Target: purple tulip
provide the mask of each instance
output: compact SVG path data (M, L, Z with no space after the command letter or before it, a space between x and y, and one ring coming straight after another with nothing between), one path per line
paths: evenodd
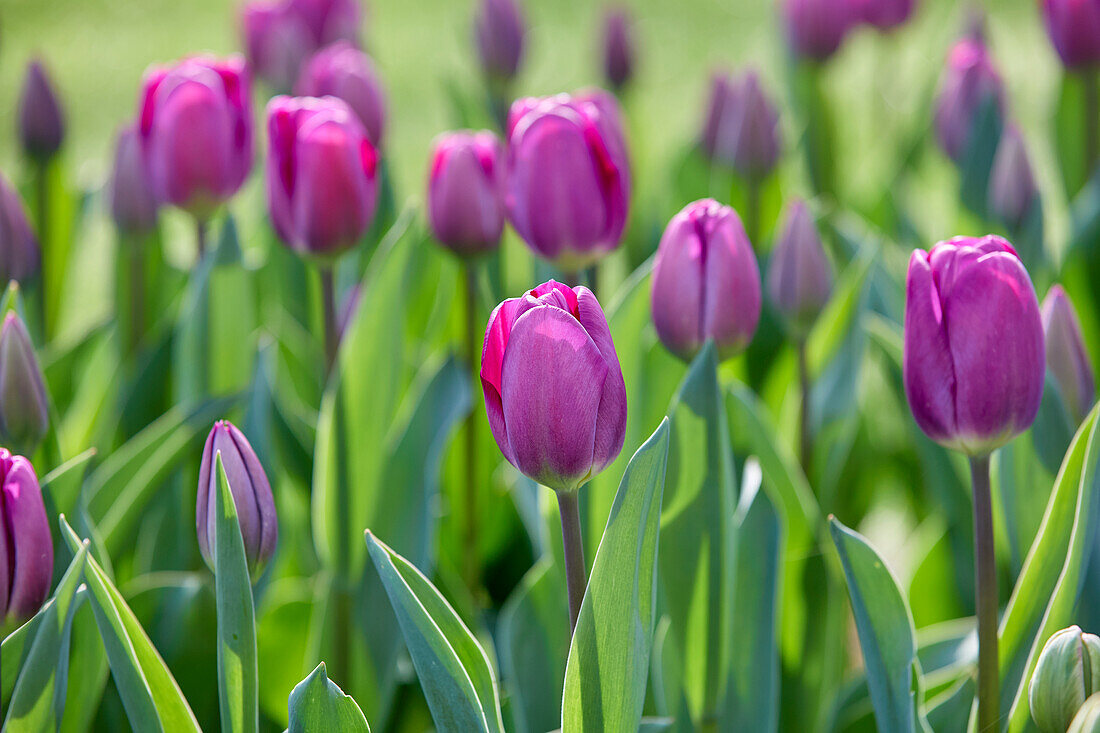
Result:
M608 92L598 91L572 96L564 94L545 98L522 98L513 103L508 119L507 182L506 204L510 221L523 239L539 255L566 270L577 270L594 262L618 246L627 220L630 190L630 170L617 102Z
M1042 0L1041 6L1049 35L1063 63L1067 68L1076 69L1094 67L1100 64L1100 0Z
M274 553L278 531L276 512L271 488L263 468L245 436L230 421L222 420L214 424L205 444L200 469L196 509L196 530L201 553L207 564L213 569L215 565L214 549L216 532L218 477L215 471L215 456L220 453L227 480L234 500L250 572L254 580Z
M245 4L240 15L246 51L250 67L255 75L280 91L289 91L296 80L304 63L316 46L310 30L303 19L288 10L288 5L281 1L271 2L261 0Z
M702 140L703 151L714 161L733 166L741 176L752 179L763 179L773 170L779 158L781 147L777 108L763 91L757 72L749 70L736 79L720 73L712 76L711 93Z
M32 465L24 456L11 454L6 448L0 448L0 620L18 623L27 620L39 610L49 593L53 571L53 548L49 526L40 487Z
M159 202L172 204L189 212L201 220L207 220L217 208L240 188L251 168L253 152L250 80L242 56L232 56L224 60L202 57L188 58L170 67L154 68L146 73L140 108L140 132L144 155L154 193Z
M497 249L503 228L503 147L496 135L488 131L474 132L465 131L445 134L435 141L429 178L427 202L430 225L437 239L460 256L474 256Z
M295 87L295 95L318 97L330 95L344 100L360 119L374 148L381 148L386 114L386 106L384 94L371 59L348 41L339 41L317 52L304 67Z
M1061 286L1055 284L1050 289L1042 305L1042 319L1045 336L1046 364L1059 388L1065 404L1078 423L1085 417L1095 402L1095 383L1092 369L1084 344L1080 323L1072 303Z
M29 224L23 203L16 192L1 175L0 178L0 287L4 287L11 280L23 282L38 272L40 264L40 251L38 242Z
M937 138L942 149L954 161L961 162L966 152L975 118L983 106L992 102L1003 115L1004 95L1001 80L983 41L973 36L959 40L948 54L947 64L937 97L934 122Z
M785 227L772 252L767 277L768 295L778 310L800 335L806 332L828 301L832 286L832 268L815 225L812 213L803 201L795 200L789 208Z
M65 124L62 111L55 90L42 63L36 59L28 65L19 103L19 123L18 128L20 144L25 152L32 157L41 160L49 159L58 151L63 141Z
M797 56L816 61L825 61L836 52L853 24L854 18L848 0L784 0L783 11L788 41L793 51Z
M5 443L29 454L33 453L46 434L49 424L47 399L43 376L28 333L21 319L13 312L8 312L0 329L0 437Z
M108 190L112 217L118 229L124 232L139 234L147 233L156 226L158 205L150 187L142 152L140 136L136 127L130 126L120 131L117 139L113 171Z
M1002 133L991 169L989 187L989 210L1003 220L1010 229L1018 229L1030 211L1037 195L1037 191L1023 139L1018 129L1012 125L1007 125Z
M853 0L853 13L859 20L882 30L892 29L904 23L911 15L916 4L916 0Z
M505 300L494 311L487 326L480 372L487 412L493 434L506 459L526 476L556 491L574 491L614 461L623 446L627 411L625 385L604 312L593 293L584 287L571 288L550 280L521 297Z
M266 178L269 211L277 233L294 251L321 256L335 256L356 244L372 223L378 199L377 153L359 119L345 102L335 97L299 98L281 96L272 99L267 108L269 144Z
M761 308L761 288L759 270L753 250L740 219L734 210L711 199L704 199L689 204L670 221L661 239L654 264L651 302L654 325L662 342L670 351L686 361L692 360L708 339L713 340L721 360L737 355L751 341L759 319Z
M915 250L909 261L904 333L904 385L909 404L918 425L933 441L973 456L986 455L1032 425L1038 410L1044 384L1044 336L1038 303L1028 274L1011 245L1000 237L990 235L980 239L961 237L937 244L930 252Z
M474 21L475 37L482 67L487 76L493 79L508 81L515 77L523 54L525 31L525 22L516 0L482 0Z
M607 12L604 22L602 43L604 73L611 86L618 91L632 78L635 61L635 49L631 18L627 9L619 6Z

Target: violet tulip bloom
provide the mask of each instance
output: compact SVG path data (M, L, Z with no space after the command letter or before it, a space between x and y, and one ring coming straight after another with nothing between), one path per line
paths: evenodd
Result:
M991 168L989 186L989 210L1003 221L1012 230L1018 229L1023 223L1030 212L1038 194L1022 136L1014 125L1009 125L1003 130Z
M271 488L265 472L244 434L228 421L222 420L215 423L206 441L201 461L196 504L196 530L201 553L207 564L213 569L215 561L214 551L216 534L218 477L215 470L215 456L220 453L227 480L234 499L250 573L254 580L262 571L263 567L274 553L278 532L276 512Z
M508 119L507 182L506 204L509 218L518 233L537 254L566 271L578 270L596 261L619 245L627 219L630 190L630 170L617 102L608 92L598 91L572 96L565 94L544 98L523 98L513 103Z
M1062 287L1056 284L1052 286L1043 302L1041 311L1045 338L1046 364L1058 387L1065 404L1076 421L1080 422L1090 411L1095 401L1095 384L1093 372L1085 347L1080 323L1072 303Z
M509 81L515 77L522 59L525 38L525 22L516 0L481 0L474 22L475 38L480 61L485 74L492 79L502 81Z
M0 175L0 288L5 287L10 280L22 282L37 273L40 265L40 251L38 241L30 226L23 203L19 196L4 178Z
M908 20L912 13L916 4L916 0L853 0L853 7L856 17L862 22L876 27L881 30L890 30L902 24Z
M269 211L277 233L296 252L321 256L335 256L355 245L371 225L376 208L378 195L378 156L362 124L348 105L337 97L297 98L281 96L272 99L267 108L269 144L266 178Z
M119 230L134 234L145 234L156 226L158 206L150 185L142 153L140 136L136 127L130 126L121 130L117 138L114 164L108 192L112 217Z
M689 204L670 221L661 239L654 264L651 302L653 319L657 333L665 347L685 361L691 361L708 339L713 340L720 360L730 358L743 350L752 339L761 313L761 285L757 261L740 219L734 210L711 199L704 199Z
M6 448L0 448L0 621L22 622L30 618L39 610L49 593L53 572L53 546L41 491L33 466L25 457L11 454Z
M797 56L819 62L825 61L837 51L855 20L848 0L784 0L782 12L786 27L786 34L792 50Z
M935 442L973 456L986 455L1032 425L1038 410L1045 379L1044 335L1038 304L1029 275L1009 242L991 234L981 239L961 237L937 244L930 252L915 250L909 261L904 332L904 385L909 404L919 427Z
M622 7L612 9L606 14L603 27L602 50L604 74L613 89L618 90L625 86L633 76L635 61L635 53L633 32L630 15L627 9Z
M47 433L49 422L47 398L42 372L28 333L21 319L13 312L8 311L0 328L0 437L4 443L28 454L32 454Z
M347 41L339 41L317 52L304 67L295 87L295 95L313 97L334 96L344 100L360 119L374 148L381 148L386 116L386 104L382 87L371 59L363 52Z
M802 200L794 200L788 212L785 227L772 252L768 270L767 285L769 298L798 335L803 334L810 328L830 297L832 285L832 267L826 254L809 207Z
M985 104L995 104L998 112L1003 114L1004 103L1002 82L984 43L979 37L971 36L958 41L948 54L946 67L937 97L934 124L938 142L946 154L957 163L962 162L968 145L976 117Z
M232 56L223 60L206 57L188 58L169 67L153 68L145 74L140 107L140 132L145 160L154 194L161 203L169 203L187 211L200 220L207 220L217 208L239 189L251 169L253 153L253 126L249 75L242 56Z
M281 92L288 92L299 76L303 64L318 49L338 41L347 41L357 45L362 21L362 9L356 0L260 0L244 5L241 16L241 24L250 65L255 74Z
M752 69L735 79L723 74L715 74L712 79L710 99L702 139L703 151L714 161L733 166L742 177L758 180L764 178L773 170L779 159L781 148L778 111L763 89L757 73Z
M503 301L490 316L483 348L480 374L490 426L502 453L513 466L532 479L556 491L574 491L605 468L618 456L624 441L627 410L625 384L604 312L592 292L584 287L571 288L551 280L520 297Z
M1071 69L1084 69L1100 65L1100 0L1042 0L1041 6L1049 36L1064 65Z
M42 63L36 59L28 65L19 102L18 130L21 147L28 155L38 160L46 160L52 157L59 149L63 141L65 128L63 115L57 95Z
M457 254L465 257L474 256L497 249L504 224L503 199L503 147L496 135L488 131L473 132L462 131L449 133L438 138L434 145L428 186L427 205L429 222L436 238Z

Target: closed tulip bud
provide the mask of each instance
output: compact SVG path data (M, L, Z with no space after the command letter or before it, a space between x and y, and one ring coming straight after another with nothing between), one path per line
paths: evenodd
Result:
M1078 711L1066 733L1100 733L1100 693L1095 693L1088 698Z
M316 49L341 40L358 43L361 26L364 20L362 6L358 0L287 0L287 10L301 18L310 32Z
M372 222L378 199L377 154L362 124L346 103L336 97L296 98L282 96L272 99L267 108L269 143L266 177L268 207L277 233L296 252L326 257L336 256L356 244Z
M53 573L53 547L41 490L32 465L25 457L11 454L6 448L0 448L0 621L22 622L33 616L41 607L49 592Z
M154 193L160 203L171 203L204 221L239 189L251 169L253 152L253 126L249 75L242 56L232 56L224 60L202 57L189 58L167 68L154 68L146 73L140 108L140 132L145 160Z
M293 86L305 61L316 47L310 29L299 15L289 10L287 4L281 0L271 2L261 0L246 4L241 11L241 23L246 51L250 67L257 76L279 91L286 92Z
M1042 0L1041 6L1049 36L1063 63L1067 68L1078 69L1094 67L1100 64L1100 0Z
M40 251L38 241L30 227L22 200L4 178L0 175L0 287L4 287L11 280L22 282L37 273L40 265Z
M989 210L999 217L1012 231L1020 227L1030 211L1037 195L1037 191L1023 139L1018 129L1012 125L1007 125L1002 133L992 165L989 186Z
M46 392L40 367L28 334L22 320L12 311L5 316L0 332L0 435L6 443L28 454L32 454L47 432L49 424Z
M494 437L507 460L524 474L555 491L574 491L609 465L623 447L627 410L625 384L604 312L592 292L584 287L571 288L550 280L519 298L507 299L492 312L486 332L480 374L488 416Z
M947 63L936 101L934 125L938 142L946 154L954 161L961 162L965 154L976 116L984 105L993 103L1002 114L1004 105L1002 82L983 41L976 37L972 36L958 41L948 54Z
M152 230L156 226L158 205L150 187L142 151L140 137L137 128L132 126L121 130L117 139L113 170L109 186L109 196L112 217L119 230L130 233L142 234Z
M784 0L783 13L788 41L793 51L797 56L815 61L825 61L837 51L853 23L854 19L848 0Z
M752 339L761 313L761 285L757 261L740 219L734 210L711 199L692 202L671 219L661 239L654 264L651 303L654 324L658 335L667 349L686 361L692 360L708 339L714 341L720 360L732 357L744 349Z
M863 22L883 30L888 30L903 24L911 15L917 0L854 0L853 4L856 17Z
M990 235L980 239L961 237L937 244L930 252L915 250L909 261L904 332L904 385L909 404L918 425L933 441L973 456L984 456L1033 424L1044 387L1044 338L1038 304L1030 278L1012 246L1000 237Z
M356 114L365 128L372 145L376 148L381 147L386 115L386 105L383 91L371 59L348 41L339 41L317 52L305 66L295 88L295 95L318 97L331 95L344 100Z
M775 167L781 151L778 111L761 86L758 74L752 69L735 80L723 74L716 74L712 80L711 94L702 142L704 150L712 160L732 166L745 178L758 179L766 177Z
M474 256L493 250L498 246L503 227L503 149L499 140L491 131L448 133L437 139L433 150L427 197L429 221L436 238L460 256Z
M206 441L201 461L196 506L196 525L198 542L203 559L213 570L215 562L214 551L216 533L218 478L215 468L215 457L220 453L226 477L233 497L250 572L254 580L262 571L263 567L274 553L278 532L276 512L271 488L264 470L250 444L241 431L228 421L222 420L215 424Z
M507 178L506 204L508 215L517 232L536 253L566 271L582 269L618 246L627 220L630 190L630 170L617 102L607 92L599 91L575 96L563 94L554 97L518 99L512 106L508 123Z
M1079 423L1092 407L1095 401L1095 385L1093 373L1085 347L1080 324L1072 303L1060 285L1053 285L1042 303L1042 319L1045 336L1046 364L1056 383L1067 407Z
M493 79L508 81L515 77L523 55L525 36L525 23L516 0L481 0L474 22L476 43L482 67L486 75Z
M1070 725L1078 710L1089 696L1100 689L1100 637L1084 633L1078 626L1072 626L1056 633L1048 640L1041 653L1029 684L1028 699L1031 714L1041 733L1064 733Z
M58 151L63 141L64 133L64 123L63 114L56 93L41 61L35 60L28 65L19 102L19 123L18 127L20 144L25 152L32 157L41 160L49 159Z
M770 299L799 335L805 334L829 299L832 286L832 268L815 225L812 213L804 202L796 200L789 209L786 225L773 250L769 266L767 284Z
M605 76L613 88L620 89L626 85L633 75L635 56L634 42L630 16L626 8L615 8L607 13L604 23L603 34L603 63Z

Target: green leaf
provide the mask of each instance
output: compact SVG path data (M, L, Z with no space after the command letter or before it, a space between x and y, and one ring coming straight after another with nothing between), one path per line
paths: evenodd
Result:
M215 457L218 486L216 505L215 553L215 587L218 635L218 669L219 695L222 729L228 733L258 730L258 680L255 623L251 582L245 550L235 503L219 452Z
M437 728L445 733L480 731L498 733L503 730L496 678L485 652L452 608L426 577L414 566L377 539L367 529L366 540L370 555L380 576L399 623Z
M1082 187L1090 176L1084 148L1085 137L1084 124L1086 117L1085 83L1097 84L1094 75L1065 73L1062 78L1057 109L1055 115L1055 130L1054 141L1057 153L1058 167L1066 193L1071 199Z
M974 214L984 219L988 218L988 195L990 175L995 155L1001 136L1004 123L999 102L992 94L988 94L981 101L977 110L973 117L962 159L959 163L960 169L960 200Z
M631 460L625 471L596 555L572 639L566 670L562 707L562 732L636 730L642 717L656 609L656 559L658 551L661 508L669 446L669 425L667 417Z
M831 298L817 320L807 339L807 357L811 379L820 376L841 347L860 314L860 304L869 272L879 249L877 245L870 244L862 247L858 255L841 273Z
M325 665L322 661L307 677L294 687L289 697L289 733L310 733L314 731L331 731L335 733L370 733L370 728L362 712L352 698L344 693L338 686L327 678Z
M64 514L74 511L83 481L91 460L96 455L96 451L93 447L70 459L47 474L41 482L41 489L52 497L54 508L60 513Z

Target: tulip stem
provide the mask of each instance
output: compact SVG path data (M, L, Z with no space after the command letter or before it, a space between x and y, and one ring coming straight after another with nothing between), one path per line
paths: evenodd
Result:
M1093 174L1100 159L1100 89L1098 89L1098 75L1096 71L1090 70L1083 72L1084 92L1085 101L1084 108L1085 159L1088 177Z
M477 409L471 409L466 422L465 528L464 533L465 569L467 586L472 592L477 586L480 574L478 558L478 518L477 463ZM467 260L464 264L465 283L466 355L468 366L472 371L475 385L479 376L477 347L478 337L477 288L477 275L475 263Z
M130 342L128 346L128 355L135 356L144 333L145 295L145 266L144 253L146 242L144 237L129 238L125 243L129 249L130 280L129 284L130 292L130 300L129 304Z
M557 494L562 527L564 556L570 613L571 634L575 629L587 583L583 544L581 534L581 524L577 491L568 492L562 491Z
M805 474L809 479L812 457L812 439L810 427L810 412L811 382L808 365L806 338L799 338L796 344L800 393L801 397L799 419L799 461Z
M970 457L970 462L974 499L976 608L978 625L978 731L995 730L999 716L998 606L998 600L990 485L990 457L986 456Z
M205 256L207 247L208 227L208 222L204 220L198 220L196 226L197 240L197 260L201 263Z
M338 342L334 278L332 267L323 264L319 269L322 293L323 311L324 346L326 362L326 375L330 374L336 361Z
M751 247L758 253L762 251L762 244L759 240L760 200L761 181L755 176L748 179L746 208L744 218L744 225Z

